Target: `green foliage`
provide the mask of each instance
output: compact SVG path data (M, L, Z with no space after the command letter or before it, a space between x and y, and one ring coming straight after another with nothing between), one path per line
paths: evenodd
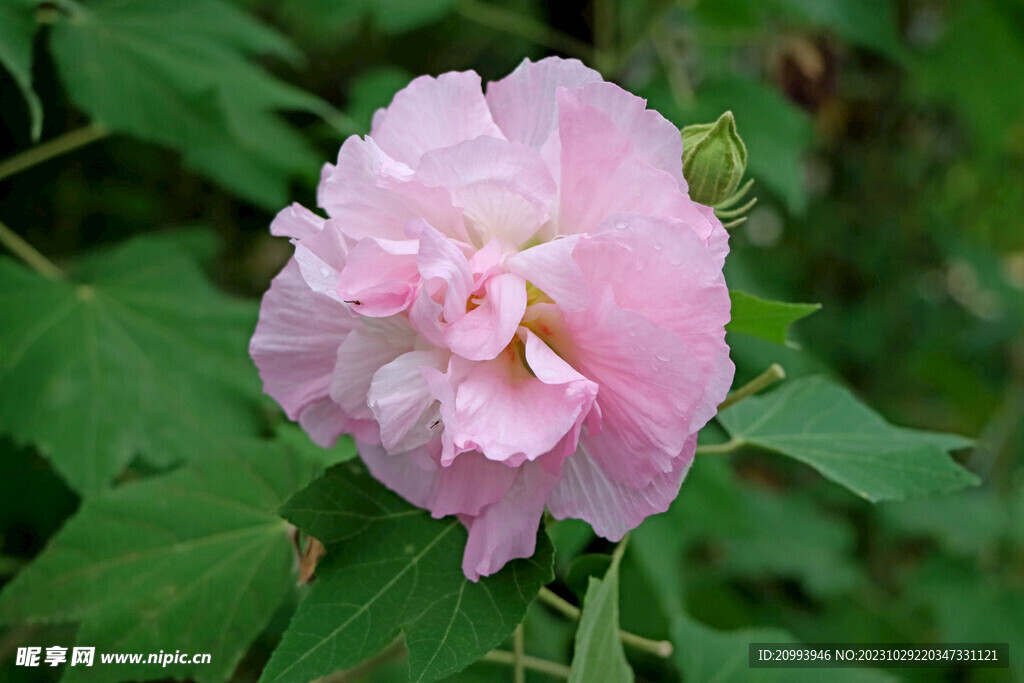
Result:
M353 80L348 95L347 114L353 121L360 132L369 132L373 114L380 108L388 106L395 93L408 84L415 77L401 68L384 67L369 70Z
M970 441L959 436L926 432L892 426L858 401L846 390L819 376L794 381L763 397L750 398L720 413L719 420L733 438L748 444L776 451L810 465L823 475L872 502L954 491L978 483L978 478L950 458L945 451L969 446Z
M779 344L786 344L788 328L793 323L813 313L821 308L820 304L799 304L766 300L737 290L730 290L731 307L731 320L726 326L727 331L755 336Z
M40 448L72 487L84 494L94 494L108 485L139 452L157 463L169 463L194 456L197 443L215 443L230 437L257 433L255 406L256 382L245 352L256 314L251 303L232 300L215 291L190 259L161 242L140 238L84 257L76 263L74 281L47 279L7 260L0 260L0 315L6 322L0 330L0 429Z
M41 102L32 87L32 46L37 26L34 13L36 3L32 0L8 0L0 5L0 64L8 70L20 88L29 109L32 140L38 140L41 133L43 112Z
M570 683L582 683L599 680L611 683L632 682L635 676L626 659L619 631L618 605L619 601L619 566L625 545L621 545L611 559L610 566L602 579L590 577L580 621L576 635L574 655L569 679Z
M162 648L212 653L212 664L167 666L159 675L194 678L199 681L223 681L231 674L251 641L261 631L294 583L293 556L286 523L275 514L284 499L309 478L311 468L284 448L252 442L238 442L235 446L213 449L176 473L129 484L87 500L74 518L52 540L45 551L0 594L2 624L81 622L76 644L96 647L98 652L154 652ZM110 670L96 662L96 666L68 668L68 680L119 680L152 677L153 665L118 665Z
M307 141L274 115L277 110L299 110L331 116L331 108L319 99L274 78L248 60L252 55L269 54L294 61L300 57L285 39L220 0L151 1L143 0L107 0L84 6L70 5L69 13L54 23L49 41L58 69L73 101L105 127L181 151L188 165L260 206L271 209L287 204L289 179L316 170L320 160Z
M684 616L675 620L672 630L677 664L687 680L702 681L771 683L776 682L803 682L814 683L822 680L824 670L828 679L839 683L852 682L893 681L893 676L872 670L842 669L752 669L748 667L749 655L749 644L753 642L799 644L791 634L776 628L752 628L722 633Z
M552 580L552 547L541 530L535 556L529 559L513 561L498 573L474 583L467 580L459 566L467 535L463 526L454 518L439 520L405 502L370 476L363 465L352 462L338 465L289 500L282 511L285 517L326 546L328 553L317 568L316 583L298 611L260 679L267 682L302 682L354 665L376 653L402 633L409 653L409 677L416 681L434 681L464 669L508 637L520 621L539 588Z

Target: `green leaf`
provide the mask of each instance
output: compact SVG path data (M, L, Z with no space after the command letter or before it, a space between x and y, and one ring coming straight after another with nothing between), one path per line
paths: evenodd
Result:
M68 668L65 680L117 680L177 677L213 682L227 680L254 637L261 631L294 583L294 555L288 535L288 525L275 514L282 501L308 479L309 466L287 451L264 442L246 441L229 449L218 450L172 474L128 484L85 501L79 511L52 540L44 552L0 593L0 613L4 624L81 621L76 643L103 652L210 652L211 664L157 666L148 664L101 666Z
M971 440L955 435L920 431L893 426L858 401L846 390L821 377L808 377L791 382L765 396L749 398L719 413L719 419L733 439L781 453L812 466L823 475L872 502L948 492L978 484L978 478L949 457L946 451L969 446Z
M566 573L564 581L565 585L581 600L585 598L589 585L589 581L592 577L603 576L608 570L612 559L609 555L600 553L588 553L575 558Z
M43 112L41 102L32 87L32 58L33 40L38 26L34 14L37 2L33 0L5 0L0 6L0 62L11 74L21 90L29 109L32 141L36 141L40 138Z
M630 682L634 681L634 674L626 658L620 635L619 620L619 567L624 547L620 545L613 556L609 567L602 580L589 576L589 583L575 640L575 649L568 683L582 683L599 680L607 683Z
M352 437L344 434L332 448L325 448L313 442L308 435L301 427L289 422L282 422L275 430L275 436L281 443L286 444L309 462L325 467L355 458L358 454Z
M730 290L730 296L732 307L730 322L725 326L727 331L750 335L780 344L786 344L788 328L793 323L821 309L821 304L807 304L791 303L767 300L740 291Z
M224 297L209 284L192 259L173 248L166 240L141 238L82 258L76 266L74 281L50 280L6 259L0 259L0 387L0 428L20 441L34 443L72 487L84 494L93 494L107 486L138 453L155 463L166 464L191 457L199 447L235 436L255 435L260 427L255 403L259 382L245 351L256 319L254 305Z
M464 669L503 641L523 619L526 609L541 587L552 580L552 546L543 531L539 532L535 557L511 562L498 573L473 584L462 575L461 560L468 534L456 518L432 519L427 512L414 508L371 477L362 464L354 460L336 466L288 501L282 513L301 529L325 544L327 553L316 569L316 580L263 673L262 681L277 683L290 681L303 682L355 665L381 650L402 632L409 655L409 670L412 681L433 681Z
M320 163L317 154L301 136L275 116L278 109L303 110L330 117L329 105L272 77L249 60L255 54L271 54L295 61L300 57L282 37L220 0L101 0L86 8L75 5L71 15L54 23L49 41L62 79L75 103L108 128L181 151L187 164L231 190L266 208L275 208L287 202L289 180L298 175L314 174Z
M891 57L900 55L901 49L898 38L898 21L894 0L769 0L764 6L774 9L780 16L797 24L827 28L851 44L864 46Z
M714 681L718 683L772 683L776 682L815 683L826 678L840 683L853 682L894 681L894 677L876 670L840 669L828 669L825 677L822 669L749 669L749 643L799 643L794 637L783 630L772 628L750 628L727 632L717 631L684 615L675 619L672 627L675 662L687 681Z

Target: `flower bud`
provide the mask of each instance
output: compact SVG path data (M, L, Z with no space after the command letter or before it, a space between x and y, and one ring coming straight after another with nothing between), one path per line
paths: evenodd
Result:
M735 121L731 111L725 111L715 123L690 125L681 130L684 148L683 161L683 173L689 185L689 193L693 200L709 206L715 206L730 198L737 190L743 177L747 162L747 150L736 129Z

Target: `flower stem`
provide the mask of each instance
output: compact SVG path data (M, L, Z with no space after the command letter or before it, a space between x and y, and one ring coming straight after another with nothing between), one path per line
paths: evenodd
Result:
M718 407L719 412L766 388L772 384L785 378L785 372L781 365L777 363L773 363L768 369L752 380L738 389L730 393L727 397Z
M514 678L514 683L525 683L525 666L524 661L525 657L524 636L523 626L521 622L516 628L513 634Z
M669 657L672 653L672 644L667 641L656 641L625 631L620 631L620 636L623 643L641 651L647 652L660 657ZM538 596L540 600L556 611L575 621L579 620L581 612L579 608L566 601L546 587L541 589Z
M734 438L729 441L719 444L701 445L696 447L695 454L725 454L736 450L743 446L746 442L740 438Z
M556 30L544 23L505 8L476 0L463 0L458 7L458 12L466 19L488 27L515 35L587 62L595 63L595 52L592 46L569 35Z
M63 271L2 222L0 222L0 242L10 251L21 259L38 273L48 278L55 279L62 279L67 276Z
M568 679L570 674L570 668L563 664L527 655L523 655L520 660L524 668L548 674L555 677ZM517 659L516 653L499 650L493 650L483 656L482 661L511 665L515 666Z
M110 132L101 125L93 123L65 133L44 143L32 147L12 157L0 162L0 180L4 179L50 159L74 150L107 136Z

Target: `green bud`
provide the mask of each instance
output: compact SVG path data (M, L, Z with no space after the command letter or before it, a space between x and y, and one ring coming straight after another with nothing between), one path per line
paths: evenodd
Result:
M690 125L681 130L684 149L683 158L683 173L688 183L691 197L697 202L710 206L720 204L734 195L741 183L747 165L747 150L737 131L732 111L726 111L715 123Z

